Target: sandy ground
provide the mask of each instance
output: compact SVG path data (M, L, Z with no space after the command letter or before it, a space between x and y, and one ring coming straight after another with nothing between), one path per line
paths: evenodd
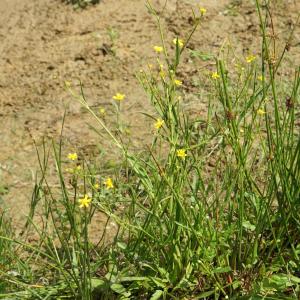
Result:
M16 224L21 224L30 200L38 166L33 139L39 144L43 136L50 138L59 136L64 111L67 107L67 115L65 128L66 152L74 150L91 152L98 147L109 148L109 142L96 136L86 124L92 121L64 88L64 81L69 81L78 89L78 77L83 82L88 102L95 108L106 107L108 119L114 117L110 99L116 92L123 92L128 96L123 104L123 115L134 137L134 146L144 146L145 136L151 131L140 111L150 111L147 97L135 78L135 73L148 64L155 62L155 54L152 46L160 43L154 19L148 14L144 0L103 0L97 5L84 10L76 10L58 0L0 0L0 134L1 138L0 165L0 206L9 208ZM238 55L244 56L250 53L259 53L259 29L253 1L207 0L198 1L190 0L169 0L163 18L167 41L172 45L172 39L177 36L185 38L191 27L190 22L191 8L199 4L208 9L203 23L194 36L189 47L193 50L216 54L224 43L230 42ZM195 92L203 87L201 81L213 67L213 61L192 60L187 54L178 73L184 84L183 89L184 98L194 103L195 113L205 112L205 103L195 96ZM273 1L277 9L274 18L278 36L278 43L283 45L288 33L300 10L300 2L295 0ZM300 31L297 27L290 52L291 61L294 66L299 65ZM108 33L112 29L118 33L118 37L113 46ZM164 0L152 0L156 8L162 7ZM111 46L115 48L115 56L110 52Z

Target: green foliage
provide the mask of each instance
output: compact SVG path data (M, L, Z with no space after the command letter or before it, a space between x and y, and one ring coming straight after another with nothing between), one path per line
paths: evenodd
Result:
M3 293L6 289L6 285L1 279L3 276L5 272L9 271L11 263L12 263L11 256L11 251L13 248L10 242L6 240L2 239L0 241L0 264L1 268L0 275L0 292ZM7 219L3 211L0 210L0 236L2 236L6 237L11 236L11 227L10 223Z
M5 273L2 283L7 286L6 291L27 299L42 299L49 297L77 299L288 299L298 299L300 295L300 225L299 221L300 191L300 139L296 119L299 109L300 70L296 68L294 78L287 87L277 76L286 48L276 61L271 55L274 50L265 26L271 17L266 9L257 5L263 41L260 63L254 56L248 56L236 71L224 57L215 57L216 69L212 74L207 116L190 117L180 100L181 84L177 77L179 64L190 38L202 19L195 14L195 26L182 45L180 39L175 39L174 54L168 53L158 13L148 4L148 9L158 23L163 50L164 68L160 64L157 70L150 68L139 73L138 79L148 96L156 113L148 117L155 121L156 131L149 147L141 153L131 152L123 138L121 101L126 101L124 94L116 100L117 130L110 130L102 118L89 106L82 90L79 94L68 85L70 92L95 119L95 127L99 125L123 156L124 161L109 170L73 155L71 168L66 171L66 160L62 154L63 134L59 146L53 143L52 147L59 187L51 187L47 180L50 152L45 145L39 156L42 175L34 190L28 227L35 230L39 237L37 245L13 239L6 230L1 232L2 252L16 243L27 256L16 276ZM97 213L105 214L107 222L103 234L98 241L92 243L89 228ZM43 208L43 222L40 226L34 222L35 208L39 203ZM110 222L116 225L112 240L104 242L104 236ZM211 56L195 50L192 55L203 60L212 60ZM93 201L85 207L79 207L85 194ZM47 283L40 284L40 278L46 279ZM107 178L113 178L110 186Z

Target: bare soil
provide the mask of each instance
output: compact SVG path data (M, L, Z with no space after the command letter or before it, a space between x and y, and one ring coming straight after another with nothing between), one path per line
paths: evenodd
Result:
M95 108L105 107L107 111L107 121L114 117L111 97L117 92L125 93L127 97L123 103L122 114L128 125L136 147L146 144L145 136L151 132L146 119L140 112L151 112L147 97L134 75L149 63L155 64L155 55L153 45L160 45L158 32L153 18L147 11L144 0L103 0L97 5L91 6L84 10L76 10L58 0L0 0L0 134L1 138L0 165L0 206L9 208L16 224L22 224L30 201L38 167L37 156L33 140L40 144L43 137L58 139L60 133L64 111L67 111L64 135L66 139L66 151L82 151L91 152L102 147L108 150L110 143L105 139L101 139L90 130L88 124L93 122L64 88L64 81L70 81L75 89L79 89L79 78L82 82L88 102ZM191 28L191 10L198 4L208 9L204 21L192 39L189 49L217 55L222 47L230 43L238 56L242 57L250 53L258 54L260 50L259 26L254 1L240 0L169 0L162 18L165 28L167 41L172 45L172 39L177 36L185 38ZM183 89L184 101L193 102L193 113L202 114L206 109L205 101L194 93L204 89L208 72L213 69L214 61L192 60L190 55L186 55L178 75L183 81ZM274 1L274 21L279 46L284 47L289 32L300 10L300 2L296 0ZM300 29L296 28L290 51L290 65L299 67ZM113 46L107 31L112 29L119 34ZM161 8L165 0L153 0L154 7ZM116 50L114 55L110 49Z

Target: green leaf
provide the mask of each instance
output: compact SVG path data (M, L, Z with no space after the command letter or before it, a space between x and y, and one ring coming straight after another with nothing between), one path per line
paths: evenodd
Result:
M214 291L209 291L201 293L198 297L197 295L197 298L194 299L201 299L206 298L212 295L212 293L213 295L215 291L213 290Z
M292 282L296 283L300 283L300 278L292 275L287 276L289 277Z
M243 227L251 231L254 231L256 227L256 226L252 224L248 221L244 221L242 225L243 225Z
M92 277L91 282L92 289L96 289L100 287L105 285L105 281L98 278L93 278Z
M154 294L151 296L150 300L156 300L160 299L163 294L163 291L161 290L156 290Z
M241 282L239 281L235 281L232 283L232 287L234 290L237 289L240 285L241 287Z
M125 243L121 242L117 242L117 246L121 249L124 250L128 247L127 246Z
M273 274L270 278L266 279L263 280L262 289L262 291L273 292L275 291L280 292L284 292L291 287L299 284L300 280L298 277L293 276L285 274Z
M126 290L123 285L118 283L115 283L110 286L111 290L112 290L118 294L122 294L126 293Z
M188 288L191 284L185 277L183 278L182 278L180 282L175 286L173 290L174 290L174 291L179 289L182 290Z
M300 283L300 278L297 277L292 275L284 274L274 274L269 280L269 282L271 286L275 286L277 289L282 290L286 288Z
M155 277L151 277L151 280L155 283L157 287L165 288L167 284L165 284L169 281L168 280Z
M228 267L219 267L213 270L213 273L226 273L231 271L231 269L228 265Z
M129 277L123 277L119 280L122 282L126 282L139 281L147 281L150 279L146 277L137 277L131 276L133 277L127 276Z

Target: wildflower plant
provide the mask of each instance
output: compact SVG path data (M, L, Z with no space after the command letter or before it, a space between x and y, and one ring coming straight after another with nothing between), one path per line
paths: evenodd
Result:
M160 59L157 70L152 66L137 75L138 80L148 95L155 113L151 118L155 129L152 142L142 154L130 151L120 138L88 104L83 92L77 93L69 87L71 93L92 116L124 158L119 171L122 176L109 174L100 168L95 168L83 159L81 172L67 175L63 173L62 144L53 146L56 167L61 191L51 189L45 176L48 162L46 150L40 162L43 176L37 185L33 203L43 200L44 204L46 225L41 229L36 226L41 242L40 247L32 248L34 258L42 264L46 260L65 283L63 289L67 294L80 299L232 299L298 299L300 294L300 243L299 239L300 153L299 126L295 121L299 111L300 68L296 69L290 86L282 88L281 81L276 77L287 48L282 49L281 59L275 61L270 58L276 44L265 30L272 17L267 6L263 7L256 1L262 37L262 53L246 58L236 71L222 56L215 57L215 68L211 74L210 101L207 105L207 116L190 117L178 99L182 88L179 83L178 68L182 56L194 31L203 20L206 9L194 13L194 26L185 39L166 40L161 23L161 15L147 2L147 8L157 22L161 39ZM95 244L90 242L89 227L96 212L106 215L107 223L112 219L117 229L111 242L103 244L103 237ZM126 95L116 94L114 100L119 105ZM173 44L173 53L167 51L166 43ZM256 74L261 74L263 80L258 83ZM14 283L21 290L25 285ZM59 285L59 281L52 280L53 285Z

